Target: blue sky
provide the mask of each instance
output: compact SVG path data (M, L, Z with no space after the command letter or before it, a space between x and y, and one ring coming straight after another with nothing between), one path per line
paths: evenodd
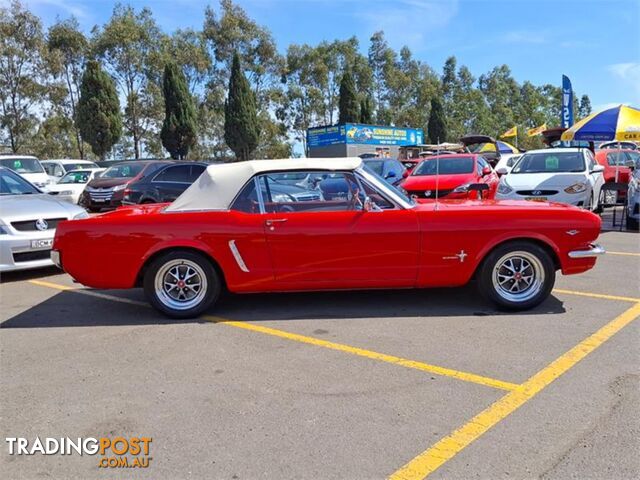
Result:
M499 64L507 63L518 81L529 80L536 84L549 83L560 85L562 73L569 75L576 93L590 95L594 109L622 102L640 107L640 0L236 0L253 19L271 30L281 51L290 43L314 43L357 35L365 54L371 33L383 29L389 42L396 49L408 44L416 57L427 62L439 72L447 56L456 55L460 64L466 64L476 77ZM115 2L104 0L24 0L31 10L38 14L47 26L60 17L76 16L87 32L96 24L103 24L109 17ZM210 4L218 10L218 1L188 0L132 0L126 2L136 7L149 6L163 29L168 32L185 27L201 28L205 5ZM0 0L0 4L7 4L10 0Z

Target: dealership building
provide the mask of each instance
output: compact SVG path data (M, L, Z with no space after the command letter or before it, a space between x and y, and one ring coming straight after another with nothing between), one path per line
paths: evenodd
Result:
M387 157L396 158L400 147L405 146L422 144L424 139L423 129L419 129L346 123L338 125L311 128L307 130L307 144L309 157L337 157L358 156L364 154L374 154Z

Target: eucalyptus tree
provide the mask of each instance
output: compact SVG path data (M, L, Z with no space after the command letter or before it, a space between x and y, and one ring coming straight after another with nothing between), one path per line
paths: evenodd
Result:
M46 98L47 88L46 68L44 66L45 41L40 19L27 10L19 1L15 0L6 7L0 7L0 124L3 140L13 153L17 153L24 149L36 131L39 122L38 111Z
M51 89L52 105L66 121L53 124L62 127L67 124L71 131L79 158L85 158L85 151L79 130L75 125L74 120L76 116L82 76L90 46L76 19L73 17L63 21L58 21L49 28L47 38L48 55L47 57L49 68L54 79L61 82L60 97L55 99L55 93L58 89Z

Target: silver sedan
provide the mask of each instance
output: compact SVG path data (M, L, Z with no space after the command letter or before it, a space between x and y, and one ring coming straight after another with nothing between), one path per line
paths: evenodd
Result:
M0 272L37 268L53 265L50 254L56 227L60 221L84 218L88 216L85 210L68 202L60 201L49 195L44 193L8 168L0 167Z

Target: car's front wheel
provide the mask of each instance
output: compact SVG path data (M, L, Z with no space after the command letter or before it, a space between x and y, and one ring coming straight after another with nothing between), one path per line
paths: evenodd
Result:
M221 288L221 284L219 276L211 263L205 256L195 252L183 250L176 250L165 253L153 260L146 270L143 281L145 294L152 306L169 317L183 319L197 317L206 310L218 299Z
M525 310L530 309L538 305L548 297L555 283L555 268L553 260L548 252L540 246L530 242L522 241L515 241L501 245L491 252L483 262L478 273L478 283L481 295L502 309L513 310Z

